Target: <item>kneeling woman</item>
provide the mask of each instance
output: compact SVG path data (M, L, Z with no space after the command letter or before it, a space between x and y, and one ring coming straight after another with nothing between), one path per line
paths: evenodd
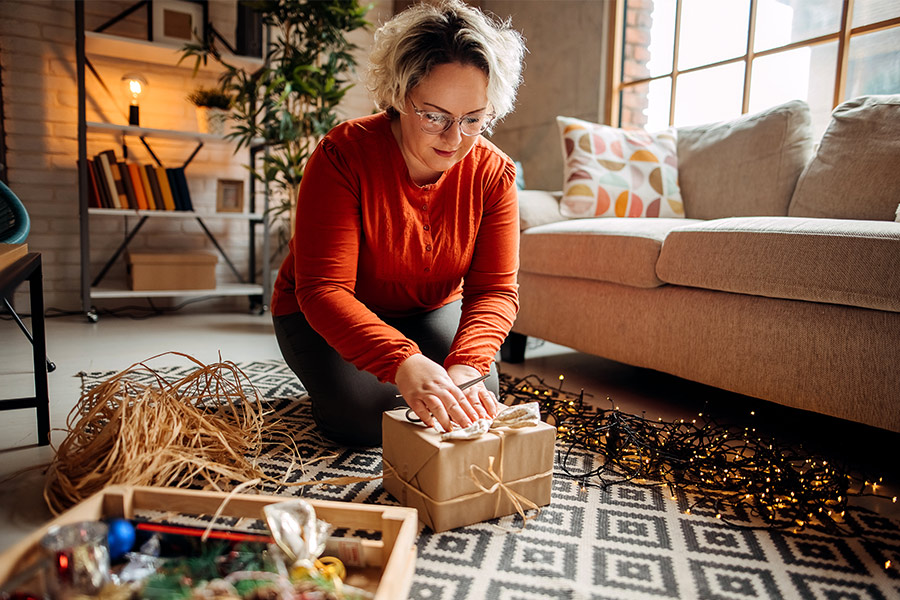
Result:
M420 4L397 15L377 31L368 71L368 85L383 112L339 124L321 142L308 162L300 188L295 233L276 281L272 305L276 336L286 361L310 393L315 423L329 439L355 447L381 444L381 413L400 404L397 393L427 425L437 420L445 429L498 413L498 381L493 361L517 314L518 218L514 163L481 135L512 110L525 49L520 34L457 0L435 5ZM490 372L489 379L461 391L459 385Z

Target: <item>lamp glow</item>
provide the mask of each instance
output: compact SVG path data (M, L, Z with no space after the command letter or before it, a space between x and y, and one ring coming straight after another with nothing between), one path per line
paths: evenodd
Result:
M122 76L122 84L127 98L129 102L129 125L139 126L139 103L141 95L146 92L148 85L146 78L142 75L138 73L129 73Z

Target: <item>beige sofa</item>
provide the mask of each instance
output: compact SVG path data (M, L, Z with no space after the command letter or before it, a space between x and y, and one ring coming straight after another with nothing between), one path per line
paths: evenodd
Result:
M520 310L503 358L521 361L525 336L533 336L628 364L653 369L742 394L900 432L900 223L895 221L900 195L900 95L864 97L838 106L820 143L811 140L809 108L799 100L732 122L678 129L678 175L686 218L562 218L559 209L560 194L529 190L520 192L521 239Z

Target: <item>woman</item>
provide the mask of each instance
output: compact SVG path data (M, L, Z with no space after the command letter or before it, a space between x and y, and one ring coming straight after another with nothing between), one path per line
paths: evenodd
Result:
M512 110L525 49L520 34L456 0L436 6L421 4L402 12L377 31L368 72L368 84L382 113L345 122L332 130L322 141L308 162L299 192L296 232L275 284L272 306L276 336L286 361L310 393L315 422L327 437L350 446L372 446L381 444L381 413L405 402L427 426L438 422L445 430L497 414L499 386L493 359L513 323L517 309L518 221L514 163L480 135ZM487 373L489 379L462 390L458 386Z

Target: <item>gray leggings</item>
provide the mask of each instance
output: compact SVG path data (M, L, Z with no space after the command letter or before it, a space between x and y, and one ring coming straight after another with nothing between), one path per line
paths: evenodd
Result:
M398 390L395 385L380 382L373 374L359 370L340 356L307 322L303 314L299 312L273 318L276 337L287 365L293 370L309 393L312 403L312 414L319 429L328 438L343 445L368 447L381 445L381 428L382 412L405 404L402 399L396 397ZM408 317L382 319L418 344L423 354L439 364L443 364L457 330L461 314L461 301L457 301L435 310ZM499 383L496 367L492 364L491 375L484 384L499 397Z

